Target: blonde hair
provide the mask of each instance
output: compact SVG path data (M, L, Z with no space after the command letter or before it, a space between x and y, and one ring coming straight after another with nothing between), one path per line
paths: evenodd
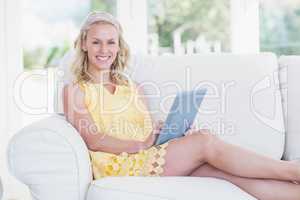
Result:
M78 82L83 81L87 82L91 81L92 77L88 70L88 57L87 52L82 49L83 42L86 40L88 31L92 25L100 23L105 23L113 25L117 29L119 37L119 46L120 50L117 54L116 58L112 64L109 72L110 78L113 83L120 85L128 85L128 81L123 72L127 66L130 54L129 48L122 35L122 29L120 23L110 14L103 12L91 12L87 17L81 27L80 33L75 42L74 46L75 52L75 56L71 66L75 77L75 81Z

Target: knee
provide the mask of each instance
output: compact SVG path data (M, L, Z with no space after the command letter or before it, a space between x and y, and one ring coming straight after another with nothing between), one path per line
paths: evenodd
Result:
M208 147L216 140L216 136L210 131L206 129L200 129L195 132L195 134L193 134L195 138L198 138L195 140L199 140L202 144L203 146Z
M203 154L205 158L206 158L210 157L213 153L215 149L214 147L216 143L217 139L217 138L213 133L208 130L201 129L194 132L194 133L190 135L192 141L193 139L193 141L198 144L196 146L200 148L200 150Z

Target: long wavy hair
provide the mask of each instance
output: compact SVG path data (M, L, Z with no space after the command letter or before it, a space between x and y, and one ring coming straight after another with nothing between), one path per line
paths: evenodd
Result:
M86 41L87 37L87 33L91 26L95 24L102 23L111 24L117 29L119 38L119 46L120 50L117 54L116 58L112 64L109 73L110 78L113 83L120 85L128 85L128 78L124 74L124 70L126 69L130 55L129 48L123 37L122 32L122 28L120 24L111 14L103 12L93 12L88 15L86 19L81 26L80 33L75 41L74 45L75 53L74 59L71 65L71 70L75 77L75 81L78 82L83 81L87 82L91 81L93 77L91 75L88 71L89 64L87 52L82 49L82 44Z

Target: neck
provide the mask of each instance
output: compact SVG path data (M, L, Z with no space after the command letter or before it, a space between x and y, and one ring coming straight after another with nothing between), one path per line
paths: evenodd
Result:
M111 83L110 74L108 70L100 70L89 68L88 72L92 75L93 79L92 77L92 82L97 83Z

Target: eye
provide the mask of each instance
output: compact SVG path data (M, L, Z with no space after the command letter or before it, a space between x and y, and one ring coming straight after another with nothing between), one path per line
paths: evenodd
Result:
M109 41L108 44L116 44L116 42L114 41Z
M93 41L92 44L99 44L99 42L97 41Z

